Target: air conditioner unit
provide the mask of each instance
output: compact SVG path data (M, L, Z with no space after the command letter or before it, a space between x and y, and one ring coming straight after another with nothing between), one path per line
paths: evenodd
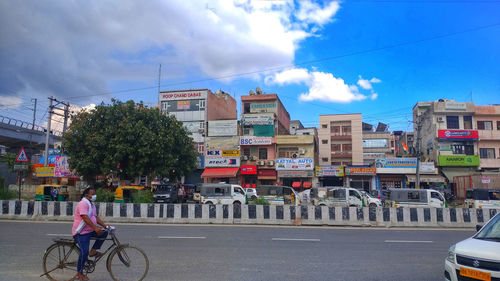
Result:
M268 161L267 164L269 166L273 166L274 165L274 161L270 160L272 161Z
M438 118L437 116L437 122L442 123L444 122L444 117L439 116Z
M257 160L257 157L255 156L251 156L251 160Z
M261 166L265 164L265 162L263 161L259 161L258 160L257 165Z
M306 150L304 149L300 149L299 152L301 155L305 154Z
M242 156L241 159L244 160L248 160L248 156L244 155L246 156Z

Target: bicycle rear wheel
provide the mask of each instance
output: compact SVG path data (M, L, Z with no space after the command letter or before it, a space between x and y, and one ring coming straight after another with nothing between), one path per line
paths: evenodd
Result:
M123 247L118 248L111 253L108 262L108 269L113 280L118 280L123 281L127 280L134 281L143 280L147 273L149 269L149 261L146 255L143 250L134 246L127 245Z
M43 258L43 269L46 277L51 280L54 281L71 280L77 273L77 268L80 251L76 244L70 244L56 243L49 247L46 252Z

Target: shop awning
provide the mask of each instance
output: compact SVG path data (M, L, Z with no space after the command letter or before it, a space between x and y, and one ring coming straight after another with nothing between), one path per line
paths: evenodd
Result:
M423 174L425 175L420 175L420 182L434 182L443 183L445 180L445 178L439 175L427 175ZM415 182L416 180L416 175L407 175L408 181L411 182Z
M312 184L312 182L303 182L303 187L306 188L311 188Z
M293 188L299 188L301 186L301 182L293 182L292 185Z
M258 172L258 179L261 180L275 180L277 175L276 170L272 169L259 169Z
M466 176L470 175L475 174L475 173L472 169L464 167L456 168L445 167L447 168L441 168L441 170L444 174L450 183L452 183L454 182L453 178L459 176Z
M238 172L239 168L206 168L200 177L205 178L226 178L235 177Z

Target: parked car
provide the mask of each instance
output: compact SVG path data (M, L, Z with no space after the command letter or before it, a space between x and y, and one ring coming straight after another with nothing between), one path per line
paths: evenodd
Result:
M365 191L360 191L363 196L364 201L364 205L370 207L382 207L382 201L378 198L374 197L372 194Z
M202 184L200 187L200 203L205 204L244 204L247 202L246 193L242 187L234 184L219 183L217 184Z
M253 200L257 198L257 192L256 188L245 188L246 193L249 200Z
M258 197L264 199L272 205L299 205L301 201L300 202L300 197L293 188L286 186L266 185L262 185L255 188L257 189Z
M385 200L387 204L391 207L430 207L441 208L446 207L446 201L442 194L438 191L433 189L421 189L399 188L392 188L387 191Z
M357 207L363 207L363 197L359 190L353 188L345 187L321 187L311 189L311 196L313 205L318 206L343 206L348 207L352 206Z
M163 184L165 185L160 185L156 186L154 193L154 199L155 203L161 203L159 202L168 203L178 203L178 191L174 184Z
M476 228L480 230L473 236L454 245L449 248L447 256L445 260L445 280L451 281L466 280L500 280L500 212L490 220L487 224L482 227L478 226Z

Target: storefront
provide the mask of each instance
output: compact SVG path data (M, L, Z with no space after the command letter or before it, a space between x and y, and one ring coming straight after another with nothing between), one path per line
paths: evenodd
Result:
M375 182L376 168L364 167L345 167L344 171L346 180L345 181L347 186L368 192L375 189Z
M234 184L239 184L237 176L239 169L240 168L206 168L202 174L201 176L204 180L205 183L217 183L222 182Z
M403 174L377 174L377 189L381 190L385 190L391 188L405 188L406 186L405 175Z
M312 158L276 158L276 168L278 175L278 179L281 185L290 186L294 188L299 191L306 189L311 188L314 175L314 162Z
M241 165L240 176L241 174L241 186L245 188L255 188L257 184L257 166L253 165Z
M344 186L344 167L342 166L330 166L326 167L318 166L316 167L315 168L315 176L317 177L318 181L318 185L319 187L334 186Z
M277 174L276 170L272 169L258 169L257 174L258 185L273 185L277 184Z
M446 179L440 175L431 175L421 174L420 177L420 188L425 189L430 189L428 188L436 189L440 190L444 188L446 181ZM411 188L415 188L416 177L417 176L413 174L411 175L407 175L408 186L407 187Z

